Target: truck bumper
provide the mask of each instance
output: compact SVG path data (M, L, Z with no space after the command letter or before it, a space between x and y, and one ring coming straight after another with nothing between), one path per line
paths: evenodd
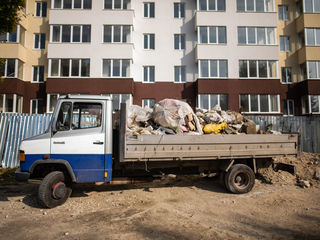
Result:
M15 180L20 182L24 182L28 180L30 176L30 173L28 172L21 172L21 169L19 168L18 167L15 173Z

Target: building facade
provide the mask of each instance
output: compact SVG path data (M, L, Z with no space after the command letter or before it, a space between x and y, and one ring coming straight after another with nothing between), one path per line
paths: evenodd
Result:
M34 113L51 112L59 95L72 94L95 94L112 95L114 102L114 110L118 109L121 102L128 100L134 104L153 107L154 103L165 98L173 98L185 100L192 106L209 109L218 104L223 108L250 114L291 115L320 114L320 8L318 0L168 0L94 0L68 0L34 1L28 0L16 32L1 34L0 39L0 58L5 59L5 65L1 71L4 80L0 84L0 112L29 112Z

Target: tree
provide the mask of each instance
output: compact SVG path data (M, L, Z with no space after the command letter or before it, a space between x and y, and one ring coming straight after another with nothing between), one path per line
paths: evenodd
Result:
M0 33L11 32L15 29L20 20L20 17L18 13L21 10L25 7L25 0L0 0Z
M25 6L25 0L0 0L0 34L8 32L11 32L16 29L16 27L20 20L19 11L23 9ZM2 69L5 63L4 59L0 59L0 69ZM0 74L0 83L4 81Z

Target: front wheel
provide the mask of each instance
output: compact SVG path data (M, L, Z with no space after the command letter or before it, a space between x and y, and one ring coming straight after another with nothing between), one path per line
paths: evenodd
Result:
M240 194L249 192L253 188L255 181L255 177L254 173L252 169L246 165L242 164L234 164L225 175L225 185L226 187L230 192Z
M53 208L59 205L62 205L68 198L71 194L72 190L70 186L65 182L65 177L63 173L59 171L54 171L45 176L39 187L38 195L39 199L41 205L48 208Z

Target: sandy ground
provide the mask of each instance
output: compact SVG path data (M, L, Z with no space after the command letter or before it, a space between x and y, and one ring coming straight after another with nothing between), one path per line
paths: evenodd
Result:
M249 194L239 195L227 193L218 180L195 177L179 177L174 179L157 182L116 186L112 185L77 185L72 195L65 204L53 209L41 209L36 198L39 182L35 181L24 184L0 186L0 239L13 240L20 239L320 239L320 188L317 184L307 188L302 188L286 181L272 184L261 183L258 179L253 190Z

